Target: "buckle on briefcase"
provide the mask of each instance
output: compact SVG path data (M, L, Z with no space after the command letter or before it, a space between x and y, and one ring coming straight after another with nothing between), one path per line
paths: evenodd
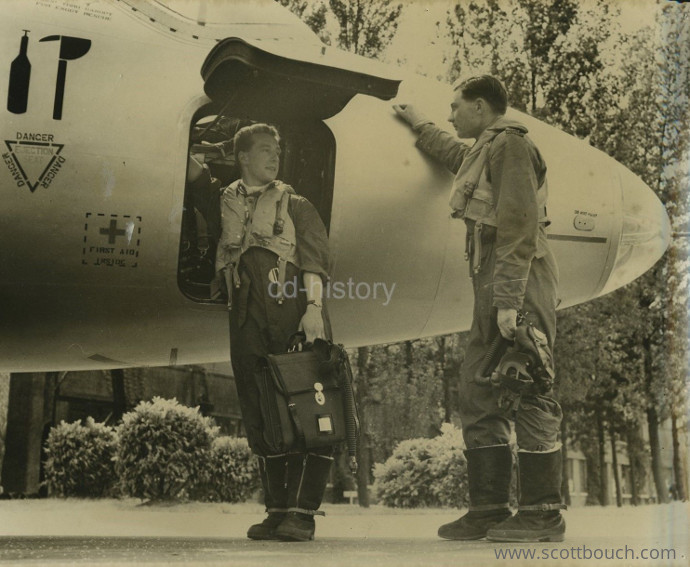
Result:
M324 388L320 382L315 382L313 386L316 392L314 396L315 400L317 404L322 406L325 404L326 400L325 396L323 392Z

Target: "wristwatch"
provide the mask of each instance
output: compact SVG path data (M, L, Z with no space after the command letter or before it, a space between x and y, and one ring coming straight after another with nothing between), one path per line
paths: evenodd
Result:
M322 304L320 300L308 300L306 304L307 306L312 305L320 309L322 308Z

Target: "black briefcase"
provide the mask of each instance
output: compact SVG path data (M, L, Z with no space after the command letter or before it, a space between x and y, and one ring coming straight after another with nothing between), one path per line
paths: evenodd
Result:
M264 427L264 441L269 448L277 454L293 450L306 450L335 445L347 440L349 446L356 442L358 423L351 387L349 367L343 369L343 357L348 357L341 346L317 339L311 349L266 356L262 376L260 403Z

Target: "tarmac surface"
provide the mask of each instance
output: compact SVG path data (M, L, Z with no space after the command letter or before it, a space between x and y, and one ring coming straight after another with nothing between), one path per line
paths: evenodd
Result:
M554 565L690 565L688 540L690 509L687 503L618 508L606 507L572 508L565 513L568 529L564 543L522 544L444 541L435 536L438 525L456 519L461 512L445 509L393 510L378 506L366 509L348 505L325 505L326 518L317 518L316 541L303 543L273 542L254 542L246 538L247 526L263 519L263 508L257 504L186 504L146 506L134 500L49 500L0 500L0 565L205 565L306 567L329 566L468 566L521 564Z

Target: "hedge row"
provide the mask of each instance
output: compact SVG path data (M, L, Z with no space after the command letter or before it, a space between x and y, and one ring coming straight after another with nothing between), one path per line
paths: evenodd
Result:
M247 500L259 486L258 464L244 439L220 437L212 420L199 414L198 408L185 408L175 400L154 398L152 402L142 402L132 411L124 415L121 424L115 428L96 423L89 417L84 424L62 422L51 430L46 443L45 480L50 495L87 497L116 496L135 497L149 501L190 500L236 502Z

